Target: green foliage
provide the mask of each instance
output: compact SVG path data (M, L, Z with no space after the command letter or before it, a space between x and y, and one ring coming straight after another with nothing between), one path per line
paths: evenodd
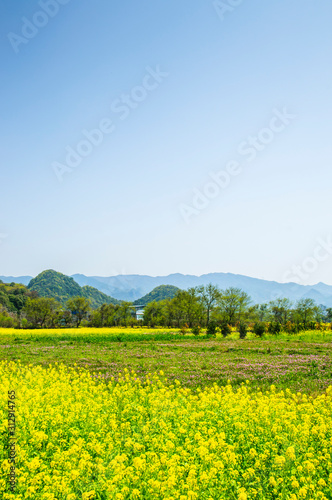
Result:
M82 320L86 318L90 310L90 304L89 300L84 297L76 297L69 299L67 302L67 307L69 311L70 311L72 315L73 321L76 325L76 327L79 327L82 321Z
M90 304L92 309L96 309L104 304L118 304L121 302L109 296L100 291L93 287L86 285L81 288L81 296L84 297L90 301Z
M0 314L0 328L14 328L18 327L18 321L16 317L5 311L1 311Z
M51 298L45 298L41 297L39 298L28 298L27 302L24 308L24 312L26 313L26 318L28 322L28 326L35 328L52 327L57 326L59 314L61 306L55 299Z
M278 322L273 322L273 321L269 323L268 328L268 332L272 334L277 335L280 333L282 328L280 323Z
M251 301L250 297L243 291L237 288L230 287L226 290L221 292L219 297L217 301L218 306L217 307L215 316L221 321L225 322L230 325L235 325L239 321L241 321L242 317L246 312L248 308Z
M198 336L200 333L201 328L197 325L196 325L192 327L191 332L196 336Z
M27 301L28 297L32 297L36 295L35 293L31 292L28 288L23 285L14 283L6 284L0 282L0 305L8 311L13 312L20 313L24 307Z
M239 327L239 331L240 339L244 339L247 335L248 331L248 325L246 323L242 322L240 322Z
M89 286L81 287L70 277L53 270L46 270L30 281L28 288L37 292L40 297L53 298L63 305L71 298L76 297L85 297L86 299L90 299L92 308L96 308L105 303L118 303L118 301L106 295L94 288Z
M111 304L102 304L97 310L93 311L90 317L89 325L93 327L109 327L118 325L119 315L119 310L120 306Z
M205 312L204 307L199 297L197 288L189 288L187 291L181 290L178 291L172 302L174 309L174 314L178 320L178 326L181 326L183 324L187 324L190 329L196 324L201 324L204 322L204 318Z
M231 326L239 325L240 338L245 338L248 324L255 324L254 333L259 336L263 335L266 327L271 334L278 334L282 332L295 333L305 330L320 328L322 324L332 318L332 309L315 303L312 299L300 299L294 307L288 299L280 298L265 304L250 305L252 299L243 291L236 288L221 290L215 285L208 285L181 290L176 287L165 285L157 287L144 297L135 302L144 307L143 324L152 327L170 327L190 329L197 337L201 328L213 323L208 331L212 332L218 325L223 336L229 336ZM5 284L0 281L0 324L12 327L39 327L44 324L49 327L81 325L97 327L120 326L136 326L135 307L129 302L119 301L90 286L79 286L74 279L49 269L31 280L28 288L23 285L13 283ZM42 299L53 299L54 302L41 302L37 300L39 294Z
M156 287L150 292L141 298L135 301L133 304L136 305L146 306L148 304L152 302L158 302L163 300L170 299L174 298L179 290L179 288L175 286L169 285L161 285Z
M256 336L261 337L265 334L266 328L264 323L262 322L256 322L253 327L253 332Z
M206 335L210 337L216 337L217 327L217 325L215 321L211 320L208 324L207 326Z
M297 302L295 310L293 313L294 322L298 323L302 323L305 329L307 328L309 323L314 321L317 313L317 308L318 309L314 300L309 298L304 298L306 299L301 299Z
M165 303L161 302L154 301L147 304L144 309L144 318L143 320L144 324L154 327L158 325L164 325L165 323L165 319L164 304Z
M229 335L230 335L232 331L231 328L228 323L224 321L219 326L220 331L223 337L225 338Z
M279 298L269 303L269 310L273 321L279 324L285 325L290 317L290 313L292 306L292 304L290 300L286 298Z
M81 294L81 288L74 280L74 279L53 270L46 270L41 273L30 281L28 288L37 292L40 297L53 298L63 304L71 297L80 296Z
M210 314L217 301L221 296L221 291L218 286L216 286L210 283L206 286L202 286L197 288L197 290L200 295L200 300L204 307L206 312L206 324L208 325L210 318Z

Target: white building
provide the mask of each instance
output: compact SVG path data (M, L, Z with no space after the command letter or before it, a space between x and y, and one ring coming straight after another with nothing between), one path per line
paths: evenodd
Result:
M143 320L144 312L144 306L135 306L136 310L135 315L136 313L136 320Z

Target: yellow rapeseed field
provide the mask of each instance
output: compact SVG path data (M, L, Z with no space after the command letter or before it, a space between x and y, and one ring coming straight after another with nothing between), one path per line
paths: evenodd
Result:
M194 391L181 387L179 382L169 386L163 374L150 375L143 384L133 373L124 372L119 382L112 381L107 385L84 370L57 365L48 368L4 361L0 365L0 419L2 440L6 439L8 426L7 399L8 391L16 391L16 460L17 487L14 494L7 489L9 466L6 448L1 447L0 499L89 500L95 499L230 500L269 499L305 500L313 499L330 500L332 496L332 387L315 399L299 394L277 392L273 386L267 393L255 392L245 385L235 391L230 385Z
M148 333L153 334L164 333L168 330L164 328L132 327L134 328L126 327L108 327L102 328L82 327L77 328L61 328L49 329L45 328L37 329L26 329L4 328L0 328L0 334L5 336L9 335L13 335L17 337L50 335L54 336L59 335L73 334L88 335L94 334L98 335L113 334L144 334ZM179 332L179 329L172 329L171 332Z

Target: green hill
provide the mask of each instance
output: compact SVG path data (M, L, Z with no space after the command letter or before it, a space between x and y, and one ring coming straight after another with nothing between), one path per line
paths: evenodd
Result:
M75 282L74 279L61 273L51 270L46 270L41 273L30 281L28 288L38 293L39 297L46 297L55 299L62 304L65 305L68 299L79 296L89 298L93 308L97 308L104 303L118 303L120 302L94 288L89 286L82 287Z
M93 287L86 285L81 288L82 292L82 296L88 299L90 299L91 307L93 308L97 308L102 305L105 304L119 304L122 302L109 296L100 291Z
M141 298L137 300L132 304L136 305L140 305L144 306L149 303L155 301L157 302L163 300L168 299L172 299L180 289L178 287L171 285L161 285L156 287L150 292Z

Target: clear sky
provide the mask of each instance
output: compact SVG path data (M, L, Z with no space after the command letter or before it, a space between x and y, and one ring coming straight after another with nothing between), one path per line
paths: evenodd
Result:
M0 275L35 275L49 267L67 274L82 273L89 275L148 274L230 272L279 281L294 281L294 265L298 282L305 284L321 281L332 284L331 166L332 66L332 1L274 0L228 0L217 2L202 0L135 1L83 0L2 0L0 9L1 43L0 47L1 77Z

